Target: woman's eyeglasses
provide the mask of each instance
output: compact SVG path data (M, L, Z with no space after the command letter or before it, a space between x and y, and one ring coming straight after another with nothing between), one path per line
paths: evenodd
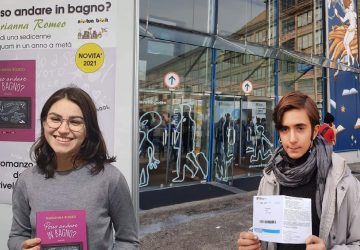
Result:
M64 121L66 121L68 127L71 131L78 132L83 129L85 125L84 120L82 117L70 117L69 119L65 119L60 116L53 114L49 114L46 118L46 122L49 127L53 129L57 129L61 126Z

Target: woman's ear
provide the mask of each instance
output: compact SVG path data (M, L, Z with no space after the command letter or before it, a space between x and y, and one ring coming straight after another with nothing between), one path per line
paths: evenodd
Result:
M312 139L314 140L318 134L318 130L319 132L320 125L318 124L319 125L315 125L313 134L313 138Z

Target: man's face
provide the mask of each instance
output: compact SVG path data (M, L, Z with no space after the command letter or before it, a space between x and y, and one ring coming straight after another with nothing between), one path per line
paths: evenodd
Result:
M294 159L298 159L302 157L308 150L310 146L312 141L317 134L319 128L319 124L315 126L313 133L312 132L310 120L305 110L306 109L294 109L288 111L284 113L281 124L283 125L279 130L279 134L284 149L290 158Z

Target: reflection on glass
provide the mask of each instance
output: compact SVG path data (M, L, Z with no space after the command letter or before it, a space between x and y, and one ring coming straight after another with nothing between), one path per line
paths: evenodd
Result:
M280 0L279 20L280 26L280 32L279 37L280 47L285 49L302 52L308 54L323 55L322 26L322 1L304 0Z
M208 31L209 0L184 0L180 1L176 0L140 0L140 20L144 20L145 22L156 23L156 24L172 26L178 28L182 28L190 30L195 30L204 32Z

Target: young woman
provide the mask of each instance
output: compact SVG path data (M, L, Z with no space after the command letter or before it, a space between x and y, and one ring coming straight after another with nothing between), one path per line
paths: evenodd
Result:
M282 145L277 148L265 171L258 190L258 195L284 195L296 197L308 198L312 199L312 235L307 238L304 244L278 244L270 242L262 242L251 232L241 232L238 241L238 250L249 249L276 249L280 250L285 249L293 250L302 249L312 250L339 249L360 249L360 215L359 211L360 203L360 183L351 173L343 158L332 152L332 146L317 134L319 127L319 113L315 102L308 96L299 92L292 92L282 98L274 110L273 117L275 126L279 133Z
M115 161L115 157L109 157L103 137L98 124L96 108L90 96L80 88L74 87L68 87L56 91L46 102L41 112L41 135L33 146L31 151L37 165L24 171L19 178L13 192L13 221L8 243L9 250L30 249L40 249L41 239L35 238L36 234L35 220L36 212L50 210L68 210L85 209L87 222L87 237L89 250L109 249L138 249L139 242L137 224L128 186L125 179L119 170L110 163Z

